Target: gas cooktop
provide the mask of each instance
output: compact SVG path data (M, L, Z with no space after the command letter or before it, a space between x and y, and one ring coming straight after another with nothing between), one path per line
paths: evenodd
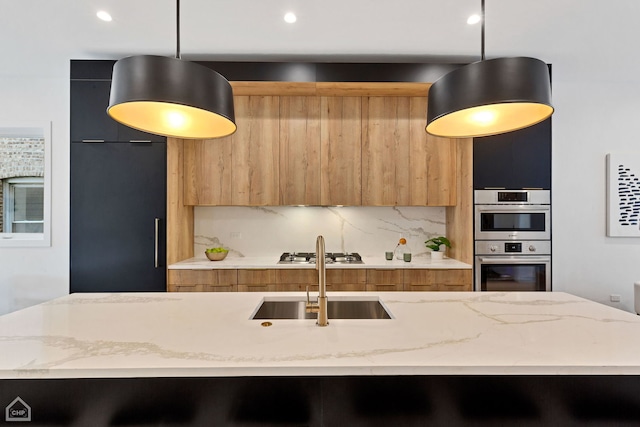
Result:
M316 254L311 252L293 252L289 253L285 252L280 256L279 264L316 264ZM343 264L363 264L361 256L357 253L325 253L325 263L330 264L330 263Z

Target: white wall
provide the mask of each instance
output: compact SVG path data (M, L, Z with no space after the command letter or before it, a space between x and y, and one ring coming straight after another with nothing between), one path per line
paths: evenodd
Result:
M553 290L573 293L593 300L633 311L633 282L640 280L640 238L606 238L606 193L605 154L614 151L640 151L640 142L637 135L640 122L640 54L636 41L640 39L640 28L636 21L640 8L640 2L633 0L560 0L526 1L528 8L521 7L525 0L492 0L487 3L487 57L514 55L533 56L553 64L553 103L556 109L553 119L552 173ZM541 23L536 33L520 33L518 23L523 20ZM621 303L610 302L610 294L621 295Z
M69 61L64 59L43 63L33 60L12 63L11 66L3 66L0 72L0 115L3 123L32 121L36 122L45 121L52 122L52 207L51 246L42 248L0 248L0 314L42 302L68 293L69 269L69 96Z

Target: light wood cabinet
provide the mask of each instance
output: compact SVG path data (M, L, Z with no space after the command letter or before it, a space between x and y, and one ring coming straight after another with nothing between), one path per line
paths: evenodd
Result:
M215 270L169 270L168 279L168 291L173 292L195 291L200 292L230 291L251 292L282 292L305 291L308 285L310 291L318 292L318 274L316 269L224 269ZM346 291L472 291L472 269L328 269L326 272L327 290L336 292Z
M230 138L229 142L232 146L231 187L232 192L231 203L235 205L245 205L249 206L264 205L279 205L279 97L273 96L241 96L234 99L238 129Z
M408 269L404 271L404 291L472 291L472 269Z
M247 292L255 291L262 292L280 291L285 292L306 291L308 285L310 291L318 292L318 272L314 269L268 269L266 270L238 270L238 291ZM330 269L326 271L327 291L365 291L366 271L358 269Z
M317 291L318 277L318 272L314 269L301 269L297 270L291 269L281 269L276 272L277 284L276 290L288 292L297 291L306 291L308 285L310 291L315 289Z
M201 292L230 292L237 291L237 270L233 269L227 270L212 270L168 270L168 292L186 292L190 291Z
M366 290L366 269L331 269L326 271L327 289L330 291L362 291Z
M321 135L321 205L361 205L361 162L362 106L361 97L321 97L321 115L320 119Z
M424 205L433 206L455 206L457 202L457 154L458 140L445 138L435 137L426 133L425 128L425 118L427 106L427 97L410 97L410 133L409 142L410 148L409 173L409 205L416 206Z
M456 204L456 140L428 136L425 131L425 119L427 100L423 97L369 97L363 99L362 195L362 204L374 206L451 206Z
M406 96L272 96L253 95L234 97L238 132L226 138L202 141L184 140L184 199L186 205L233 205L248 206L273 205L455 206L457 199L457 140L430 136L424 130L427 98Z
M403 270L399 269L368 269L367 274L366 291L373 291L377 292L384 291L403 291Z
M245 206L276 205L280 204L279 189L279 147L280 141L279 96L236 96L234 101L238 130L232 135L224 138L209 140L184 140L184 179L185 205L241 205Z
M185 205L232 205L232 175L231 171L232 157L232 144L229 137L220 139L204 140L184 140L184 181L183 188Z
M280 128L279 165L280 205L320 205L320 98L309 96L281 96L280 101Z
M410 124L409 117L410 97L366 97L362 99L363 104L362 169L362 204L370 206L405 206L410 204L409 184L410 174Z
M243 292L267 292L276 291L278 269L239 269L237 275L238 291Z

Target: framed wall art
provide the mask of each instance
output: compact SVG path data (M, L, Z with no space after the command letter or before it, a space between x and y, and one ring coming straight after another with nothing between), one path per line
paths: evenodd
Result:
M607 236L614 237L640 237L640 152L607 153Z

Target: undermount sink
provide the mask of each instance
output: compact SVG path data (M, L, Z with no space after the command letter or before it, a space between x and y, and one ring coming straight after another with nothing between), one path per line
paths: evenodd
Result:
M391 319L392 317L390 313L378 298L369 298L347 299L343 297L336 297L328 299L328 319ZM306 313L306 301L301 299L289 299L277 298L265 298L256 309L251 319L256 320L287 319L317 319L317 313Z

